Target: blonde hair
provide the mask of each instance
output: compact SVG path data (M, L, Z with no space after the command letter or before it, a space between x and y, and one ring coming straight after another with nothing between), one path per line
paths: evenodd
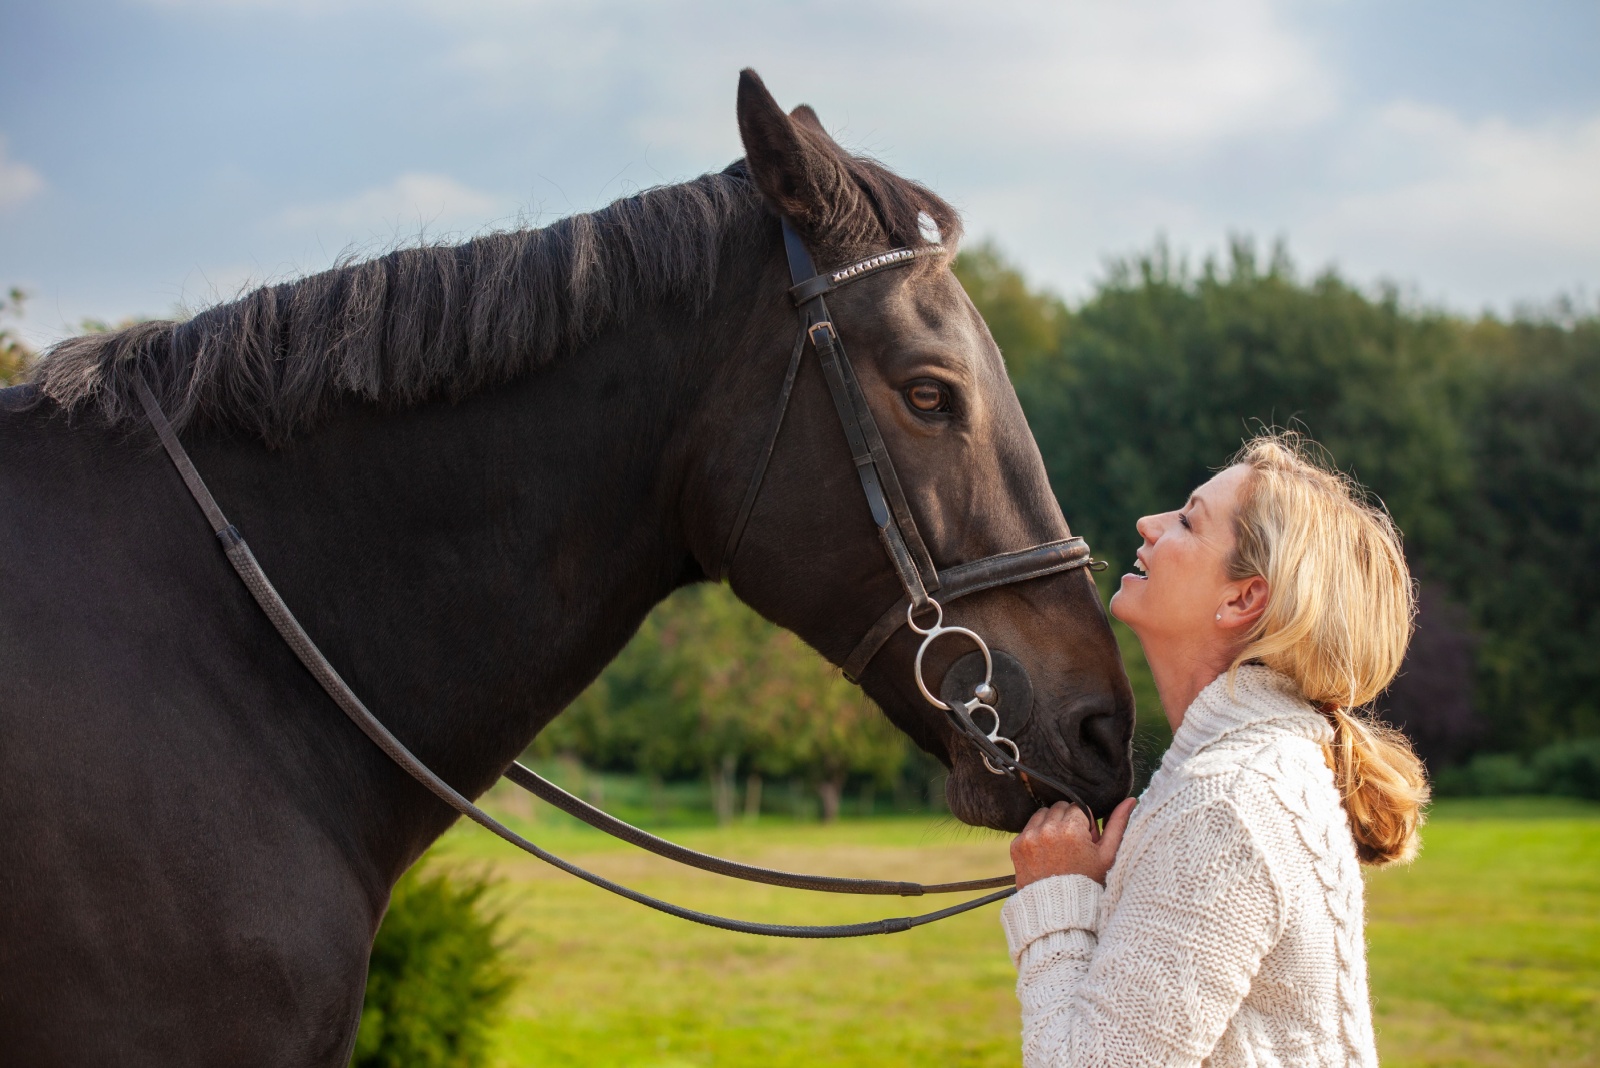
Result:
M1411 860L1419 846L1417 833L1430 792L1423 767L1405 736L1363 709L1385 689L1399 671L1412 630L1416 599L1397 528L1383 506L1370 503L1361 487L1327 463L1316 446L1294 432L1269 431L1248 442L1232 462L1250 471L1234 520L1236 547L1228 563L1230 578L1264 577L1269 587L1268 604L1230 668L1229 677L1245 662L1259 662L1288 676L1331 723L1335 739L1323 748L1351 823L1361 862L1374 865Z

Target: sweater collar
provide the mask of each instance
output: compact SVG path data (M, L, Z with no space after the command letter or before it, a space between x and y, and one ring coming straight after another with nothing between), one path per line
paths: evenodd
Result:
M1302 697L1289 677L1261 665L1244 665L1237 670L1231 694L1226 672L1204 688L1189 707L1173 739L1168 756L1171 762L1183 761L1227 737L1232 742L1268 739L1281 734L1292 734L1323 745L1332 740L1332 729L1327 720Z

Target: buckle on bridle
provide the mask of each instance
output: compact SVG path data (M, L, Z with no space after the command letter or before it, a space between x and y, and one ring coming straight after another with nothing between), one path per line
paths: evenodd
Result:
M816 332L825 329L831 337L836 338L837 334L830 320L822 320L808 327L806 333L808 338L814 346L817 345Z

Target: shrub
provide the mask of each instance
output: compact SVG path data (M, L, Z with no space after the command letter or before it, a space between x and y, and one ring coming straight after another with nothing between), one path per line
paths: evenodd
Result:
M1434 776L1435 792L1441 796L1498 796L1518 794L1535 794L1600 799L1600 737L1549 745L1537 751L1527 760L1513 754L1480 754L1464 766L1443 769Z
M352 1068L468 1068L485 1063L490 1032L516 979L497 934L503 917L487 911L483 899L490 883L482 879L460 881L444 873L425 873L415 867L398 882L374 944Z
M1435 793L1441 796L1502 796L1506 795L1540 793L1536 780L1521 758L1513 754L1480 754L1464 766L1442 769L1434 777Z
M1547 786L1545 792L1558 795L1594 799L1600 799L1600 737L1549 746L1539 751L1532 760L1532 769L1539 780Z

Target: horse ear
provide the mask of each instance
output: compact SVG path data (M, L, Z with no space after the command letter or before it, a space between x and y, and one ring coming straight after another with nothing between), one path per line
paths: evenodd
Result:
M822 236L830 219L838 214L840 199L855 191L839 147L823 129L813 110L803 105L787 116L752 69L741 71L737 102L738 122L750 174L771 208L790 219L806 236Z
M831 144L837 145L824 128L814 109L810 105L802 104L794 108L789 114L789 118L794 124L808 128L811 132L825 139Z

